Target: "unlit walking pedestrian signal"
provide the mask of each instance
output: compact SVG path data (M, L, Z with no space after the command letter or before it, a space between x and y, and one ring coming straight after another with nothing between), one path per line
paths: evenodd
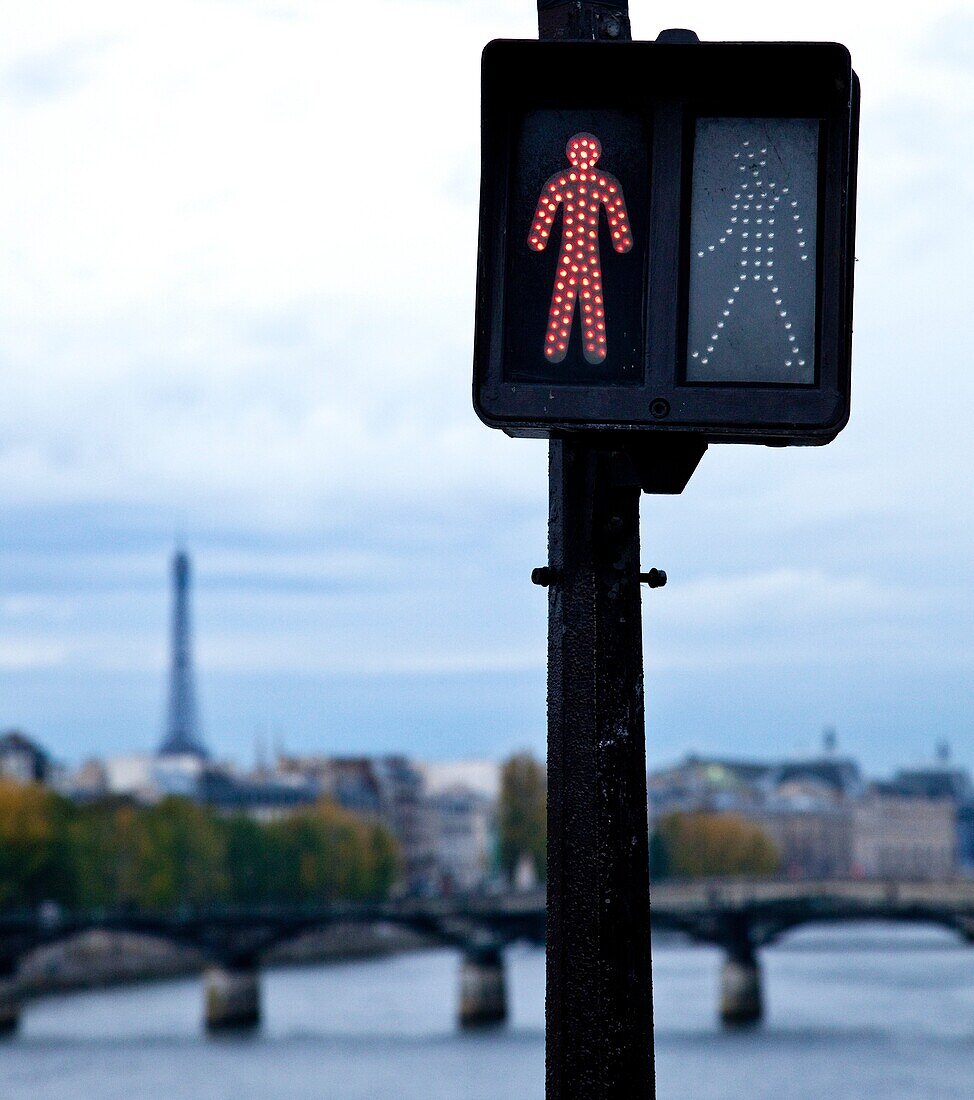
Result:
M708 440L819 444L832 439L848 420L858 87L846 49L833 44L493 42L483 56L483 177L474 394L477 411L486 422L515 435L546 435L559 430L646 428L703 435Z

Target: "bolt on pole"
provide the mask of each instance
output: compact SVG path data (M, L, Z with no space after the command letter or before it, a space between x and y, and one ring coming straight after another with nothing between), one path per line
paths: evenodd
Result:
M548 1100L651 1100L655 1097L649 916L648 845L640 587L639 520L640 485L628 456L612 436L592 432L552 437L550 444L549 566L534 580L549 587L546 1094ZM538 2L541 39L630 39L628 4ZM665 583L658 572L649 583Z

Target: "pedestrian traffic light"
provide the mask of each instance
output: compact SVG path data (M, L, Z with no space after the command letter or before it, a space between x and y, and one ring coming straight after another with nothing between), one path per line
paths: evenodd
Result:
M833 44L674 43L497 41L483 55L483 161L474 398L481 419L514 435L546 436L555 431L639 429L698 434L708 441L825 444L845 426L849 408L858 85L846 48Z

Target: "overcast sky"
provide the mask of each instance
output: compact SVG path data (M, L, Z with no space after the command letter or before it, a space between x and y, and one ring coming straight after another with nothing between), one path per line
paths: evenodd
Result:
M545 558L546 445L486 430L469 405L479 161L479 52L489 38L537 35L532 0L376 0L367 7L324 2L35 3L7 6L0 38L0 726L22 726L64 759L153 748L161 735L165 683L168 555L182 537L195 558L194 604L203 735L217 754L250 760L257 743L330 752L396 750L437 758L544 749L545 596L528 577ZM643 565L666 568L671 584L644 597L649 761L667 763L691 748L741 756L812 752L826 723L874 772L930 757L937 739L949 739L960 762L974 765L974 507L971 494L974 210L974 18L969 5L939 2L874 10L834 0L790 7L631 0L635 37L690 23L704 39L838 39L850 48L863 88L852 422L828 449L711 448L682 498L643 498Z

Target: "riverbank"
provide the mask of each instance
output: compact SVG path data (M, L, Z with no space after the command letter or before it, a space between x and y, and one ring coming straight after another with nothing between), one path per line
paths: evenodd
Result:
M18 971L22 992L27 997L51 993L90 989L168 979L200 973L208 962L199 950L136 934L93 930L63 942L39 949L26 956ZM305 934L270 950L264 960L267 966L297 965L377 958L425 948L430 944L425 938L407 929L386 925L367 926L347 924Z

